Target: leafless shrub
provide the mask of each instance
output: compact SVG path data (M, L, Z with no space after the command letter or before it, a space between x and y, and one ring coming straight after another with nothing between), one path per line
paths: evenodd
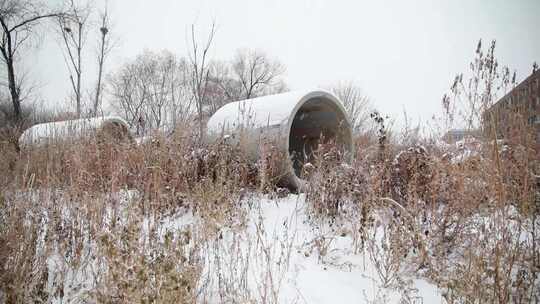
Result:
M137 206L129 206L128 215L125 222L120 222L115 218L111 219L107 228L97 236L97 244L101 259L98 265L104 268L101 276L96 279L97 286L94 292L98 302L118 302L125 303L134 301L143 302L167 303L171 302L194 303L196 296L196 290L200 268L197 254L198 248L189 229L170 229L163 231L159 224L159 219L152 217L149 213L145 216L142 209Z

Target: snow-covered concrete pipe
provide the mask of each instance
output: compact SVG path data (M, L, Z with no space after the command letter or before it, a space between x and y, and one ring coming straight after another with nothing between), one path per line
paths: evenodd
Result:
M213 141L220 138L224 138L237 144L242 137L242 144L254 160L259 158L264 143L272 142L282 152L290 157L284 157L282 165L283 171L283 182L294 188L301 188L304 182L300 177L303 165L311 160L312 152L316 149L320 139L333 140L346 154L346 158L350 161L353 149L352 129L344 107L338 98L329 92L320 89L295 91L229 103L219 109L209 120L207 126L208 140Z
M113 116L107 116L103 117L99 117L78 119L38 124L34 125L23 132L19 139L19 145L22 149L34 146L40 146L53 143L62 143L80 140L86 138L105 135L111 136L120 142L121 141L133 142L133 138L129 130L129 126L125 120L119 117Z

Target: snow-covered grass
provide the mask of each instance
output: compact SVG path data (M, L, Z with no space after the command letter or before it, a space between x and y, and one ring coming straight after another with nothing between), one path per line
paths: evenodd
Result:
M365 251L354 253L351 236L328 225L314 227L306 213L308 208L304 195L290 195L284 198L272 198L253 193L249 194L241 208L245 211L244 218L235 223L236 219L219 227L214 233L208 234L206 220L186 208L162 218L153 214L141 215L136 211L140 196L137 192L124 191L107 198L100 198L109 202L103 211L103 229L92 231L92 221L81 216L63 196L50 193L23 195L35 204L42 203L41 199L56 200L56 209L49 202L42 205L39 223L42 227L38 237L39 252L34 253L35 262L41 261L46 281L42 291L44 298L56 303L90 301L94 299L122 299L119 284L135 280L129 276L144 263L136 262L137 258L149 259L146 263L156 263L158 258L189 258L191 266L198 271L193 278L196 287L195 300L206 303L396 303L401 299L408 299L415 303L439 303L443 300L436 286L399 269L395 275L405 283L399 285L382 282L377 269L377 258ZM182 254L176 256L166 249L166 238L181 238L188 231L193 234L183 243ZM44 238L62 236L64 231L55 236L55 229L66 229L65 225L72 225L67 237L72 240L55 239L50 246L45 244ZM110 272L123 273L121 277L113 277L117 284L110 285ZM168 280L155 270L153 279L161 278L163 284ZM31 226L36 217L30 216L24 226ZM124 296L134 296L135 290L124 290ZM136 286L143 287L139 281ZM121 262L116 260L121 255Z
M309 183L302 194L290 194L276 184L273 149L266 150L264 159L253 165L239 148L226 145L198 146L188 134L180 134L177 139L158 138L136 147L131 146L84 143L62 147L48 147L26 152L19 156L2 187L0 221L1 299L6 302L43 302L268 303L450 303L499 302L533 303L539 297L540 225L535 183L530 178L530 158L518 150L506 149L497 160L480 147L478 152L456 163L444 155L452 152L428 145L397 148L393 146L360 147L353 164L342 163L342 155L330 145L323 146L303 172ZM361 151L375 151L372 155Z

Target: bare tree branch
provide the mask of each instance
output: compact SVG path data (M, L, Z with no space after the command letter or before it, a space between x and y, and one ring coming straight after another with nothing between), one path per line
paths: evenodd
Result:
M191 83L191 87L197 109L199 129L199 135L202 140L204 129L204 105L206 102L207 92L210 75L210 71L208 61L208 52L211 46L216 30L215 23L212 23L211 29L208 35L207 41L203 48L202 54L199 54L199 47L195 37L195 26L192 24L191 31L191 49L189 57L192 72Z
M232 62L233 72L240 82L243 88L243 98L248 99L266 94L275 93L276 89L282 87L282 83L279 78L284 74L285 70L284 66L279 61L270 59L266 54L261 51L253 50L239 50Z
M101 104L102 81L103 69L106 58L110 52L112 48L111 36L110 31L110 17L107 6L100 15L100 49L97 57L98 65L98 77L97 82L94 102L93 109L93 115L97 115L98 109Z
M153 129L164 129L171 132L178 121L183 122L190 116L192 97L190 85L187 80L190 76L185 60L179 59L169 52L154 53L147 51L137 57L134 61L127 64L109 78L109 83L112 90L112 98L113 106L121 112L124 117L135 130L138 135L143 135Z
M74 0L66 0L66 4L68 13L58 16L58 23L60 34L63 40L65 51L68 55L69 60L68 69L70 73L70 79L75 97L76 111L78 118L81 114L82 110L82 55L84 44L88 33L87 28L87 23L93 9L89 5L81 6L75 3Z
M350 82L345 82L334 86L330 90L342 101L343 105L346 110L350 120L352 128L357 132L366 131L368 121L369 123L370 114L372 111L368 97L364 95L360 87Z
M2 30L2 38L0 42L0 53L3 61L7 68L8 88L11 96L11 100L13 108L13 115L16 121L20 121L22 117L21 114L21 98L22 84L15 65L16 61L21 59L19 56L19 51L22 46L28 44L31 36L35 36L35 29L43 19L60 16L62 12L53 12L49 10L40 2L28 0L0 0L0 23Z

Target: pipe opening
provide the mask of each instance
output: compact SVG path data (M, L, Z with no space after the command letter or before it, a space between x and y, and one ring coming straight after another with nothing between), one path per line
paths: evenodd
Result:
M349 129L348 123L342 110L336 105L334 101L323 97L317 97L308 100L300 107L294 117L289 134L289 154L291 158L295 175L299 178L304 164L312 162L314 158L314 154L320 143L325 143L334 142L338 148L345 152L350 152L352 141Z

